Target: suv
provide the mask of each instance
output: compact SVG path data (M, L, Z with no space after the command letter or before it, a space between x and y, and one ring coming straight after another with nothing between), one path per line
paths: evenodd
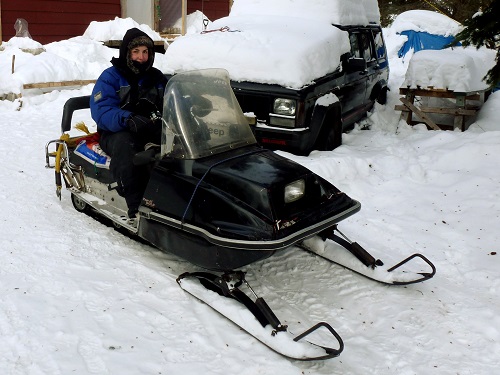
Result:
M342 132L353 127L354 123L363 118L373 105L375 100L382 104L386 103L389 68L386 50L380 26L369 26L367 27L338 27L349 33L351 51L342 56L340 68L333 72L318 79L314 83L299 89L292 89L276 85L269 85L250 82L232 82L232 86L240 105L245 113L253 113L256 119L253 129L258 142L267 148L285 150L296 154L305 155L316 149L321 151L332 150L342 143Z
M211 30L178 38L170 45L166 53L168 69L174 72L215 67L224 68L229 71L232 87L243 111L252 118L252 128L258 142L266 148L283 150L306 156L313 150L332 150L342 143L342 132L350 128L370 110L376 99L384 105L386 99L389 69L386 50L379 21L377 0L365 0L356 4L338 0L330 0L324 3L311 3L307 0L293 1L286 0L260 1L239 0L233 7L229 16L213 22Z

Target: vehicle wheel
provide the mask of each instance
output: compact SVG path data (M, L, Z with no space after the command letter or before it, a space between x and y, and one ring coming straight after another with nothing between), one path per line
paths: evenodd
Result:
M387 103L387 95L388 89L387 87L383 87L378 94L376 100L379 104L384 105Z
M77 211L85 213L89 211L89 206L86 202L81 199L76 195L75 194L71 194L71 197L72 203L74 207Z
M337 122L333 127L321 132L316 144L316 148L320 151L330 151L338 147L342 144L342 133L341 124Z

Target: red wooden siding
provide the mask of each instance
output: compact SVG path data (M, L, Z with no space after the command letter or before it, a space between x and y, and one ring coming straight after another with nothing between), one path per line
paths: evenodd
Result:
M84 33L91 21L107 21L121 16L121 9L120 0L88 0L84 1L78 0L1 0L2 39L6 41L15 35L14 25L17 18L24 18L28 23L28 29L33 39L43 44L66 39L81 35Z
M229 13L229 0L187 0L187 13L189 14L194 12L197 10L201 11L212 21L227 16Z

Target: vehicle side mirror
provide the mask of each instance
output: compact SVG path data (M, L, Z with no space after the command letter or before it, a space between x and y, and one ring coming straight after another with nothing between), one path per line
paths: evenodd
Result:
M358 71L363 71L367 69L366 59L362 58L352 57L348 59L348 67L349 71L355 72Z

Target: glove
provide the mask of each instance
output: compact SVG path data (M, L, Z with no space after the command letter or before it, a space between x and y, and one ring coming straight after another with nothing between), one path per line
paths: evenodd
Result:
M151 119L141 115L137 115L133 114L125 121L126 125L131 132L138 133L154 132L161 124L161 119L160 121Z

